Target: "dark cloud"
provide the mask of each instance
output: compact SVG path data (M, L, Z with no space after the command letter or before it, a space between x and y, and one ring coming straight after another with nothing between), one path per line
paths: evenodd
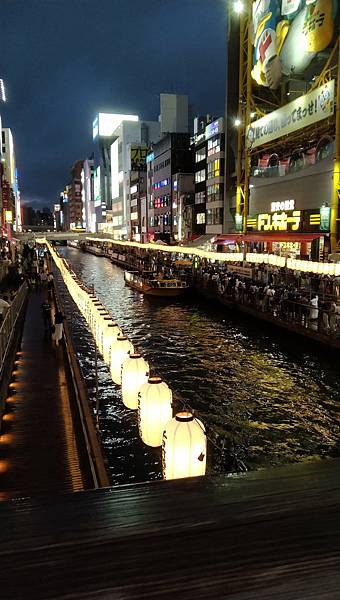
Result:
M163 91L188 93L194 113L222 114L224 103L226 0L109 0L100 0L95 3L91 0L3 0L1 9L2 31L2 76L6 80L8 101L2 112L3 124L12 128L16 145L18 165L23 198L38 198L42 205L53 203L69 177L70 168L75 160L87 156L91 151L91 124L97 110L135 112L145 119L157 119L159 110L159 93Z

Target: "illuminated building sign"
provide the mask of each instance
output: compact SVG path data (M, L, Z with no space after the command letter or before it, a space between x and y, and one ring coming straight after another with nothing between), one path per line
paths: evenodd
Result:
M271 212L287 211L296 209L295 208L295 201L296 200L292 199L290 200L271 202Z
M111 137L119 125L124 121L135 122L139 122L139 117L135 115L113 114L111 113L99 113L93 122L93 140L98 137Z
M13 216L12 211L8 210L6 210L5 213L5 219L6 223L12 223L13 221Z
M146 171L146 162L147 154L149 150L147 147L137 146L131 146L131 171Z
M147 164L153 161L154 159L154 152L151 152L151 153L147 155L146 160L146 162Z
M330 207L326 206L322 206L320 209L320 231L323 231L328 232L330 228L330 221L331 211Z
M255 229L258 231L298 231L300 228L302 214L301 211L296 210L288 212L284 211L280 213L276 212L271 214L266 213L262 213L253 218L249 217L247 220L247 229Z
M2 197L3 209L5 209L5 210L9 207L10 201L10 186L7 180L3 180L2 187Z
M208 139L218 134L223 132L223 118L219 118L213 122L208 124L205 129L205 138Z
M235 214L235 227L236 231L242 231L243 227L243 216L240 214Z
M255 121L247 128L246 139L246 144L248 148L255 148L276 139L306 127L333 115L334 111L334 79L325 84L274 111Z

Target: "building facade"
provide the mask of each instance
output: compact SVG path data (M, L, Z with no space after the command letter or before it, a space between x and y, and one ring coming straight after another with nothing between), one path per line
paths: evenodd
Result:
M82 191L81 189L82 197L82 204L83 220L84 226L87 232L92 233L96 232L96 217L94 197L94 161L91 159L86 159L83 163L83 167L81 175Z
M2 202L1 219L3 233L10 235L11 230L20 231L22 226L21 219L21 211L20 194L18 182L18 172L16 166L15 150L13 136L10 128L2 128L1 159L2 172L1 177Z
M195 191L194 216L194 232L196 235L211 234L212 236L223 232L225 184L224 151L225 140L224 137L224 121L223 117L213 120L209 116L205 117L200 117L195 120L193 151L194 149Z
M84 228L83 213L82 185L83 160L77 160L74 164L71 170L71 182L68 188L68 205L70 225L70 229Z
M193 185L189 186L189 181L193 182L193 153L190 143L190 135L186 133L171 133L164 136L161 141L153 145L152 151L147 158L147 182L148 198L147 202L148 212L148 231L150 239L159 239L168 242L178 236L178 192L177 188L179 180L182 195L193 193ZM181 180L180 173L188 175ZM186 193L185 189L186 185L188 189Z

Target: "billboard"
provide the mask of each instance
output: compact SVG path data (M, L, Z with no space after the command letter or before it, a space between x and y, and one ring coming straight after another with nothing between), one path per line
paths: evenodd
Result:
M334 79L310 92L255 121L247 128L246 137L246 144L248 148L252 149L283 136L289 134L306 127L331 116L334 112Z
M137 146L133 145L135 146L131 146L131 171L146 171L146 158L149 151L149 148L141 146Z
M314 58L331 44L335 29L335 18L337 10L337 0L254 0L252 8L252 26L253 62L252 77L260 85L274 89L278 88L283 79L303 74Z
M139 122L139 117L136 115L130 115L111 113L99 113L96 117L93 122L93 141L98 137L111 137L119 125L124 121L135 122Z

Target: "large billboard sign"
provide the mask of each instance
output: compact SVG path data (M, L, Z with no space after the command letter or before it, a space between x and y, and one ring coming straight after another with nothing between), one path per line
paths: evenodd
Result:
M120 126L123 121L136 122L140 121L138 115L130 115L111 113L99 113L93 122L93 141L98 137L112 137L115 130Z
M131 146L131 150L130 154L131 160L131 171L146 171L146 158L149 151L149 148L141 146Z
M255 0L253 4L252 17L252 31L254 52L252 75L255 81L260 85L275 89L279 86L283 78L303 74L314 58L331 44L334 35L337 6L338 0Z
M246 137L246 144L248 148L253 149L285 135L306 127L333 115L334 111L334 80L333 80L304 95L274 111L255 121L247 128Z

